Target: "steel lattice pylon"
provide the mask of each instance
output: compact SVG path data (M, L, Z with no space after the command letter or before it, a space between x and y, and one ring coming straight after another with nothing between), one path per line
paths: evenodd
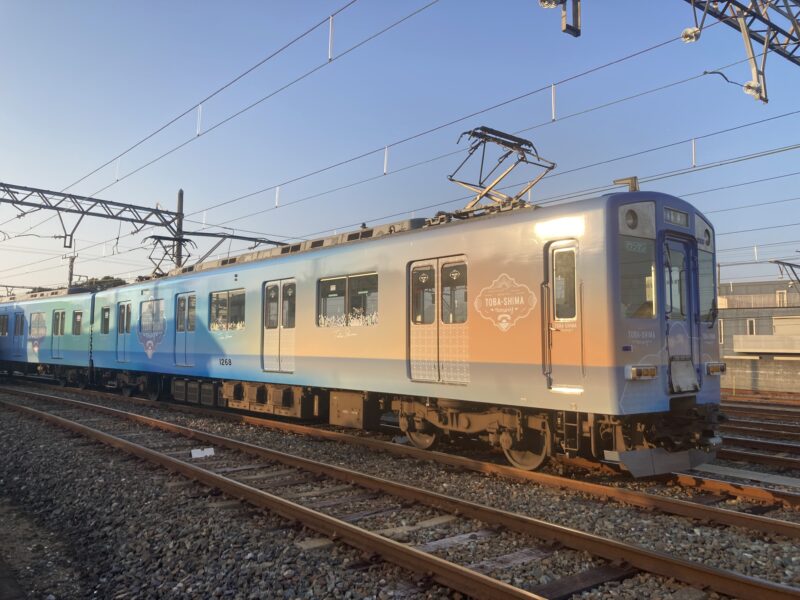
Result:
M766 57L772 52L800 67L800 0L725 0L721 1L699 0L683 0L693 7L695 26L683 30L682 37L685 42L693 42L699 39L708 17L738 30L742 35L753 80L743 85L745 92L764 102L768 101L765 73ZM562 17L562 31L578 37L581 30L581 0L539 0L540 7L549 8L561 7ZM754 42L759 48L754 49Z
M721 1L695 0L684 0L694 8L695 27L683 31L683 39L688 42L698 40L708 15L739 31L742 35L752 76L752 80L743 85L745 92L764 102L768 101L765 73L766 60L769 53L774 53L800 67L800 0L752 0L748 1L734 0ZM760 46L760 53L756 52L753 42Z

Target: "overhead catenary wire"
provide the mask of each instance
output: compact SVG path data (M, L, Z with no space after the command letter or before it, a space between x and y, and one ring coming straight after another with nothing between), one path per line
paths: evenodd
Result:
M716 168L748 160L775 155L777 149L772 149L761 152L718 161L703 166L707 168ZM418 211L439 207L456 202L462 202L467 196L408 210L379 217L365 222L373 222L403 216ZM717 237L747 232L796 226L800 225L800 222L760 228L717 233ZM651 175L640 180L644 182L649 180L660 179L667 175L674 177L689 174L693 170L681 170ZM359 226L360 222L340 226L332 229L306 234L308 240L336 229L340 230ZM35 271L26 271L17 275L13 274L5 277L16 277L58 268L55 266ZM50 258L23 266L29 266L50 260ZM88 246L87 249L101 245L106 242L100 242L93 245ZM135 252L141 248L135 247L125 252ZM795 149L800 145L780 147ZM12 267L7 270L14 270L22 267ZM546 200L538 204L550 203ZM5 272L1 268L0 273ZM692 194L690 192L684 195Z
M114 181L94 192L91 196L95 196L120 182L165 158L180 149L235 119L271 98L286 90L320 70L358 49L436 4L440 0L430 0L428 3L397 20L326 61L320 64L291 81L248 105L203 131L197 131L195 135L137 168L121 176L115 177ZM216 95L281 52L309 34L321 25L328 23L330 16L326 18L253 67L238 76L197 104L188 109L135 144L119 155L67 187L63 191L77 184L153 137L212 97ZM56 217L52 216L29 228L26 232L50 221ZM339 9L335 14L339 13L358 0L353 0ZM0 227L10 221L0 223Z
M488 107L479 110L459 118L420 132L396 141L390 145L383 148L392 147L423 136L446 127L460 122L472 117L506 105L532 95L537 93L545 89L549 89L549 85L543 87L509 99L500 102ZM678 36L651 46L644 48L632 53L586 70L581 72L567 77L556 83L560 84L572 81L598 71L623 62L665 46L678 40ZM292 179L291 182L295 182L331 169L367 156L374 154L375 151L369 151L341 162L313 172ZM56 217L53 216L41 222L36 224L21 232L4 240L0 240L0 242L10 240L17 236L20 236L42 225ZM260 191L236 198L229 202L239 201L262 192L273 189L278 186L271 186ZM340 189L346 189L367 181L379 178L379 177L368 178L368 179L341 187ZM435 3L434 1L429 4L424 6L404 19L407 19ZM201 209L187 214L186 217L198 214L207 210L207 209ZM431 161L424 161L415 165L413 165L401 170L406 170L415 166L419 166L428 162L433 162ZM444 154L443 157L458 153L459 151ZM373 39L382 32L379 32L367 39ZM640 97L651 91L637 95L633 97ZM559 120L564 120L571 115L567 115ZM352 47L346 51L350 52L356 48ZM190 218L185 220L197 223L197 221L192 221ZM15 217L6 222L6 223L17 218L16 215ZM389 27L393 27L397 24L397 22ZM698 76L689 79L695 79L700 76ZM192 110L193 108L188 110L186 114ZM662 87L658 89L664 89L664 85ZM387 28L381 31L389 30ZM366 43L363 40L361 44ZM343 52L340 56L344 56ZM728 68L728 66L720 68ZM609 106L608 102L605 106ZM114 160L113 158L108 164ZM284 184L276 184L280 186ZM4 225L0 222L0 226ZM107 242L99 242L103 244ZM283 237L281 236L273 236L276 237ZM345 9L349 4L344 7ZM394 172L400 172L398 170Z
M644 52L649 50L650 49L645 49L645 50L638 52L640 53L635 53L634 55L640 54ZM572 78L568 78L562 81L567 81L573 78L577 77L578 76L573 76ZM614 62L619 62L629 57L624 57L623 59L619 59L619 60ZM697 77L690 78L689 80L695 79L700 76L695 76ZM595 71L596 70L603 67L598 67L594 69ZM350 187L351 184L345 187ZM769 119L765 119L767 120L771 120L771 118ZM591 72L592 70L591 70L587 72ZM587 111L581 111L583 112L581 113L585 112ZM670 42L666 42L664 43L668 43ZM564 117L561 119L565 118L567 117ZM680 143L682 142L678 142L676 143ZM200 210L204 210L206 209L202 209ZM193 213L191 214L195 214L197 213ZM651 49L653 48L652 46ZM774 117L777 118L779 117ZM445 126L447 125L442 125ZM425 133L424 131L423 134ZM413 138L408 138L411 139ZM201 211L196 211L199 212ZM285 237L287 236L282 236Z

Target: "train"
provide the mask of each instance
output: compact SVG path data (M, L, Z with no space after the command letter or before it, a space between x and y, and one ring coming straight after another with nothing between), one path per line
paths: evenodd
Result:
M99 291L58 290L32 293L0 303L0 362L8 373L43 373L66 385L117 388L123 393L324 422L372 430L390 412L409 443L424 449L455 439L474 440L501 449L512 466L538 470L551 458L602 463L639 477L686 469L715 458L722 372L716 328L715 234L711 223L686 200L658 192L630 191L546 206L524 205L465 218L409 219L174 269L166 276Z

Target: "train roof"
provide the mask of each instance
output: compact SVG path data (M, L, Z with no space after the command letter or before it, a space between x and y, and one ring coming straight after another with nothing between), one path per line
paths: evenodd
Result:
M168 277L199 273L231 266L256 262L357 242L382 238L393 235L413 232L441 226L480 221L503 215L525 213L542 210L563 209L568 206L570 210L580 209L581 205L592 205L593 209L617 200L631 202L630 196L635 194L643 199L680 199L660 192L637 191L612 193L597 197L569 202L562 202L544 207L539 205L522 202L507 209L491 210L484 213L468 216L442 212L433 217L409 219L368 227L364 224L358 229L332 235L224 258L206 261L174 269L168 272ZM13 301L43 299L91 291L83 288L58 289L11 296L6 301ZM146 284L148 280L131 283L127 285Z

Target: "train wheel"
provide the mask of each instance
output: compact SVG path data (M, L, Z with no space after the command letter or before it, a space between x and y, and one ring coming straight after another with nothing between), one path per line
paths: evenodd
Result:
M503 448L506 458L511 465L519 469L532 471L541 468L547 461L550 442L549 430L542 432L538 432L530 434L530 440L526 440L524 447L520 448Z
M405 433L414 447L425 450L432 448L436 444L438 437L437 432L426 433L415 431L409 431Z

